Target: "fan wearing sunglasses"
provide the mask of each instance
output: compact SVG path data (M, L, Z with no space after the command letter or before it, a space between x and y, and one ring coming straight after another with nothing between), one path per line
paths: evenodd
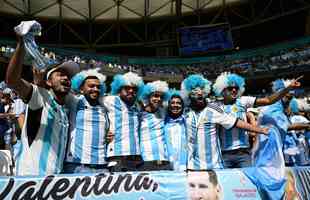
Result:
M225 113L231 114L239 119L249 122L251 124L256 125L255 117L251 112L247 112L249 108L270 105L282 99L283 103L288 102L289 91L294 89L300 87L300 82L297 81L302 77L300 77L294 80L281 82L282 86L277 86L277 88L273 88L274 93L272 95L261 98L257 98L252 96L242 96L245 90L245 83L244 78L234 73L225 72L218 76L213 86L213 90L216 96L222 97L222 101L217 103L221 106ZM219 133L225 168L235 168L250 167L251 163L250 142L250 135L254 135L256 134L235 127L227 130L219 127L217 132Z

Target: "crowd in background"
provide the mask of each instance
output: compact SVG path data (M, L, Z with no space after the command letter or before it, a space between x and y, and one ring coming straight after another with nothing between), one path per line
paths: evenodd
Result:
M117 61L111 62L105 60L99 59L100 55L84 55L77 52L72 54L66 53L61 53L45 48L41 48L41 54L59 62L64 61L68 61L70 60L80 64L81 68L100 68L104 70L110 70L115 73L122 73L132 71L144 76L176 75L182 75L185 77L194 73L199 73L209 77L214 78L222 72L225 71L238 71L238 73L254 75L254 74L276 70L283 70L296 71L301 70L309 66L310 49L308 43L295 48L285 48L281 50L268 51L264 54L260 54L251 56L239 56L240 58L231 59L230 57L220 56L211 56L210 61L202 62L195 62L191 64L158 64L154 63L144 64L134 64L118 63ZM1 52L2 56L10 57L15 50L10 46L1 46ZM247 51L243 51L245 52L241 54L247 54Z

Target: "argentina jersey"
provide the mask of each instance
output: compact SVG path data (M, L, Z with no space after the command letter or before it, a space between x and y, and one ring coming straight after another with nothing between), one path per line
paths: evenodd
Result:
M21 146L16 156L16 175L20 176L27 175L40 175L57 174L61 172L64 160L66 147L69 124L65 108L57 103L53 97L53 95L45 89L33 85L33 92L27 108L25 125L23 128L21 136ZM36 136L30 146L29 144L27 130L27 126L30 109L33 110L37 110L42 109L40 123Z
M109 128L109 123L106 111L104 107L100 105L93 106L89 104L89 103L84 96L80 96L74 100L71 99L70 118L70 138L69 140L66 161L70 162L86 164L105 164L106 144L105 137Z
M195 170L200 170L219 169L223 168L223 161L222 159L219 138L216 132L216 126L220 125L228 129L233 127L238 119L230 115L226 114L216 105L212 104L208 104L208 106L200 112L198 113L192 110L187 113L186 122L189 145L188 164L188 169Z
M143 112L142 114L142 118L140 130L140 142L142 159L145 161L167 161L169 160L165 141L164 132L164 114L161 112L151 113L147 112Z
M120 156L140 155L140 150L138 134L139 122L139 111L136 105L129 107L123 102L119 96L108 96L104 98L104 104L107 110L108 110L108 114L110 122L110 130L114 135L114 139L108 144L107 151L107 157Z
M223 127L219 127L220 137L221 141L221 145L222 151L226 151L238 149L243 148L248 148L250 147L249 140L249 136L247 131L246 130L234 127L234 128L227 130ZM236 100L235 104L229 105L223 105L223 109L225 113L230 114L236 117L237 118L247 122L247 118L246 115L247 109L254 106L255 101L255 97L242 96Z
M187 169L187 151L188 151L186 128L185 119L182 115L180 118L174 119L168 117L165 121L165 133L167 148L168 153L169 157L169 161L173 164L173 170L178 171L183 171Z

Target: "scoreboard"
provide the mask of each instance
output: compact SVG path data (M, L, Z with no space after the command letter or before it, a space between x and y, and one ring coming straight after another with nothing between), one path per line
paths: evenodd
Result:
M221 51L235 48L234 47L229 24L225 23L223 24L218 24L210 26L206 25L202 26L198 26L184 27L177 29L179 44L179 51L181 55L189 56L190 55L207 53L208 52Z

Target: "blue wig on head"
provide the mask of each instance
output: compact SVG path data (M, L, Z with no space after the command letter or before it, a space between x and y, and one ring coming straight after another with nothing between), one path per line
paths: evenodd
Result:
M277 92L285 88L285 83L283 79L278 79L272 82L272 90L273 92Z
M205 95L208 95L210 93L211 83L211 82L206 79L201 75L197 74L193 74L195 75L191 75L185 79L183 81L181 85L181 91L182 95L187 98L190 92L196 88L200 88L204 91Z
M274 92L278 92L285 88L289 86L292 81L293 80L276 79L278 80L273 81L272 84L272 91Z
M222 93L225 88L230 87L238 87L238 96L240 97L243 93L245 90L245 83L244 78L238 75L233 73L223 72L222 74L218 76L214 84L213 85L213 90L216 96L223 96L223 94Z
M162 92L163 94L163 101L167 101L168 99L168 92L169 88L167 82L163 81L153 81L155 82L147 83L147 84L143 86L142 92L140 93L138 98L146 104L149 102L149 98L152 93L157 92Z
M106 76L98 72L99 71L98 67L97 69L94 69L84 70L78 73L74 76L72 77L71 82L71 86L72 90L78 93L80 92L80 89L82 85L88 77L95 77L99 80L100 84L100 95L102 96L105 94L106 90L105 79L106 81Z
M140 93L142 88L143 88L144 83L141 77L137 75L138 74L131 72L129 72L122 75L119 74L114 76L113 81L111 84L111 94L113 95L117 95L120 91L120 89L124 86L130 86L137 87L138 89L138 93Z
M182 100L182 96L179 90L174 89L170 89L168 92L167 97L168 100L171 100L172 97L177 96L181 98Z

